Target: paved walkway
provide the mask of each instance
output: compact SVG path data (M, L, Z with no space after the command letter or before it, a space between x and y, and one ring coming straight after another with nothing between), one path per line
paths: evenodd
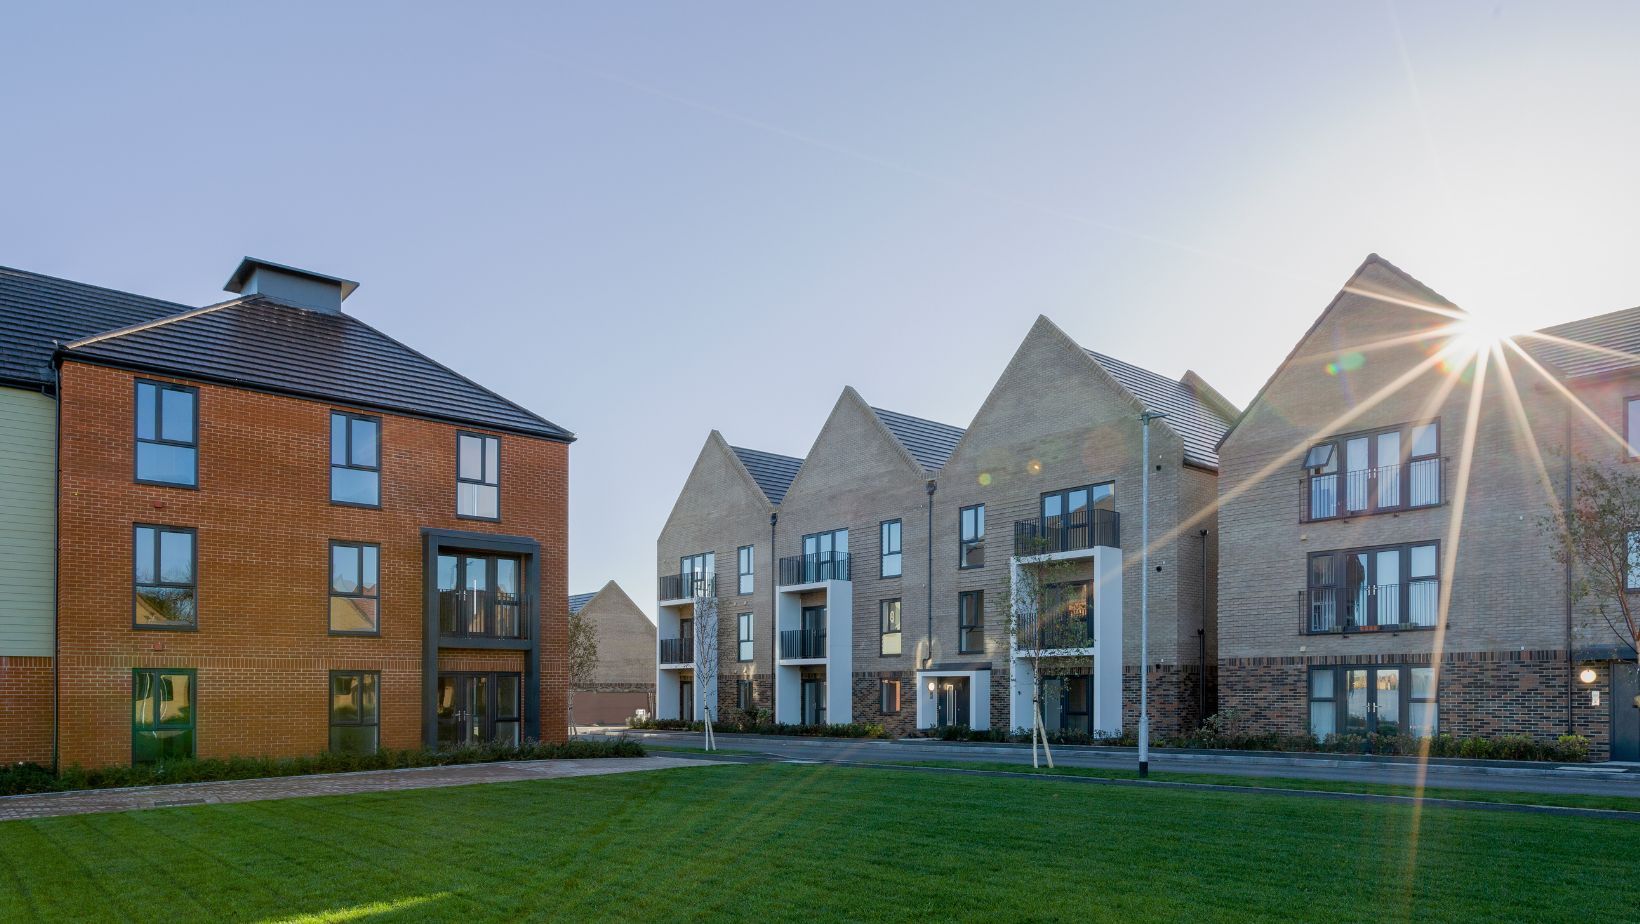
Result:
M708 761L677 757L655 756L638 758L606 758L583 760L521 761L197 783L25 795L0 798L0 822L53 816L207 804L220 804L318 796L436 788L489 783L599 775L710 765Z

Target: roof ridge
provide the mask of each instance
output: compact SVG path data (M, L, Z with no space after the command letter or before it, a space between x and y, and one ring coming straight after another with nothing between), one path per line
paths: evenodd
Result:
M107 331L64 344L62 349L75 349L112 339L145 331L179 321L186 320L239 304L246 299L237 298L206 306L185 310L176 314Z
M0 265L0 273L14 273L36 279L47 280L78 288L91 289L126 298L135 298L165 304L176 305L179 309L187 310L191 307L187 304L94 284L10 266Z

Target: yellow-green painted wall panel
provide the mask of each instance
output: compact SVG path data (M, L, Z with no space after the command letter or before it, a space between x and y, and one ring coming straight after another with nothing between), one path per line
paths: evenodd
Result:
M53 645L55 466L55 401L40 393L0 387L0 656L51 656Z

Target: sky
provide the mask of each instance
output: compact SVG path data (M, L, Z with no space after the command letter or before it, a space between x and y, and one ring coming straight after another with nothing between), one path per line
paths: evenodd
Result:
M1246 403L1368 252L1377 252L1466 309L1517 331L1640 304L1640 5L1567 3L1317 4L672 3L365 4L37 4L9 7L0 73L0 264L194 304L210 303L245 254L361 281L346 310L579 435L572 451L570 590L594 590L613 577L652 612L657 536L711 428L738 445L803 456L846 384L878 406L966 426L1037 314L1046 314L1085 345L1175 377L1194 368L1237 404Z

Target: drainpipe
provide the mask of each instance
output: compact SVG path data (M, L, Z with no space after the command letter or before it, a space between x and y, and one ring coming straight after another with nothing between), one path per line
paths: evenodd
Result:
M54 566L53 581L53 634L52 745L51 762L53 773L60 772L60 607L61 541L60 537L62 458L62 395L60 363L54 363L55 393L55 422L54 445L56 480L54 487L53 533Z
M778 511L770 513L770 545L769 560L771 571L769 590L771 603L770 662L771 666L770 683L770 703L771 721L775 721L777 689L777 651L779 642L778 619L778 594L776 589L778 584L778 562L776 540L776 530L778 518Z
M1200 685L1200 698L1199 719L1204 722L1207 717L1207 696L1206 673L1207 663L1206 658L1205 635L1208 584L1207 549L1208 530L1202 529L1199 534L1201 541L1200 596L1200 626L1198 630L1199 643Z
M925 486L927 498L927 570L925 574L927 623L927 641L923 666L927 670L931 665L934 633L933 628L932 601L933 592L932 579L933 544L932 517L934 496L937 489L936 479L928 479Z
M1568 554L1564 569L1565 624L1564 629L1567 654L1566 680L1567 686L1566 717L1566 735L1574 734L1575 666L1573 643L1573 561ZM1564 490L1563 507L1564 515L1569 517L1572 511L1573 495L1572 432L1571 414L1566 414L1564 423L1565 435Z

